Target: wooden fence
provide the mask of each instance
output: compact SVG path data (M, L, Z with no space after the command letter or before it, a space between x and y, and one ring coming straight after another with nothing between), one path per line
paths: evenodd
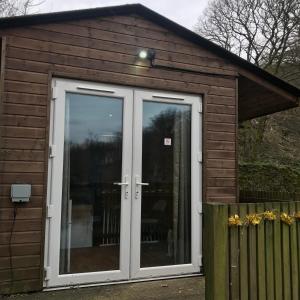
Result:
M213 300L255 300L260 299L277 300L300 299L300 290L299 286L300 274L300 202L270 203L230 204L206 204L204 208L204 261L206 281L206 299ZM251 224L261 221L258 225ZM275 213L276 220L267 220L274 218Z

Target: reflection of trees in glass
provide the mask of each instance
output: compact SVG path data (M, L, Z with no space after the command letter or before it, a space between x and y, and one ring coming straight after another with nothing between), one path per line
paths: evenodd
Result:
M120 181L122 169L122 134L118 132L112 135L100 136L89 134L89 137L82 143L78 143L70 142L70 191L73 207L80 204L88 205L92 205L93 221L93 245L103 244L118 241L119 236L120 188L113 185L113 182Z
M155 114L143 129L143 147L142 180L151 184L143 188L142 201L142 233L141 235L142 241L155 241L158 243L150 244L145 244L141 249L141 264L145 267L161 265L168 265L186 263L190 262L191 220L190 215L191 211L190 202L191 162L190 158L191 152L191 113L190 106L182 105L170 105L168 109L161 110L160 113ZM149 113L158 104L153 103L144 107L145 112ZM147 260L147 252L157 253L152 262ZM171 145L164 145L164 138L171 139Z
M143 128L143 181L147 180L157 184L158 182L172 185L173 177L173 151L178 149L174 149L175 135L175 126L183 123L190 124L191 115L189 109L185 110L181 110L174 108L169 108L156 115L151 120L151 124ZM171 138L172 144L171 146L164 146L164 138Z
M122 137L120 133L118 133L106 139L108 141L104 141L96 137L91 135L82 143L70 143L70 154L71 176L71 184L84 184L88 183L91 184L112 182L119 179L121 175L122 145Z

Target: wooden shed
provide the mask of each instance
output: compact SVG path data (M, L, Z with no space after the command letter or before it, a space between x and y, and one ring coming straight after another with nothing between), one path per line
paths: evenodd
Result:
M13 293L63 287L199 274L202 270L202 202L237 202L237 127L239 121L298 106L299 90L181 26L139 4L0 19L1 49L1 87L0 118L1 122L0 205L0 293Z

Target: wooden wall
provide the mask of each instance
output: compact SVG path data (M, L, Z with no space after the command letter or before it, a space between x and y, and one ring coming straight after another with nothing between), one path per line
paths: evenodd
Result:
M52 76L58 76L149 88L200 94L204 96L204 130L203 134L204 152L203 172L204 188L203 201L236 202L236 123L237 118L236 79L235 67L213 54L138 16L117 17L104 17L98 20L81 20L59 24L36 25L29 27L8 29L0 32L3 37L2 82L3 87L1 95L2 107L1 125L0 204L0 291L7 293L21 291L42 289L42 275L47 172L50 93L50 84ZM12 183L32 183L32 196L29 204L18 206L14 232L10 236L14 211L10 198L10 187ZM156 49L157 64L203 72L199 74L158 68L150 68L137 63L136 58L137 50L144 46ZM15 282L10 283L11 276ZM10 251L13 257L10 261ZM8 246L11 239L11 247Z

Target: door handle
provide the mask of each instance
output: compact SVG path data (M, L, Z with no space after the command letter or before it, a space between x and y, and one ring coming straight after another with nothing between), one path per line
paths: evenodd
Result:
M141 186L149 186L149 183L147 183L141 182L139 176L136 176L135 179L135 186L136 184L135 193L135 198L138 199L139 199L141 190Z
M112 184L120 186L126 186L130 184L127 182L115 182Z
M128 176L124 176L124 182L114 182L113 185L115 185L123 187L123 186L125 187L124 191L125 195L125 199L128 199L129 196L128 185L129 187Z
M145 183L141 182L140 183L139 176L136 176L136 185L145 186L149 186L149 183Z
M149 183L138 182L137 180L136 185L147 186L149 186Z

